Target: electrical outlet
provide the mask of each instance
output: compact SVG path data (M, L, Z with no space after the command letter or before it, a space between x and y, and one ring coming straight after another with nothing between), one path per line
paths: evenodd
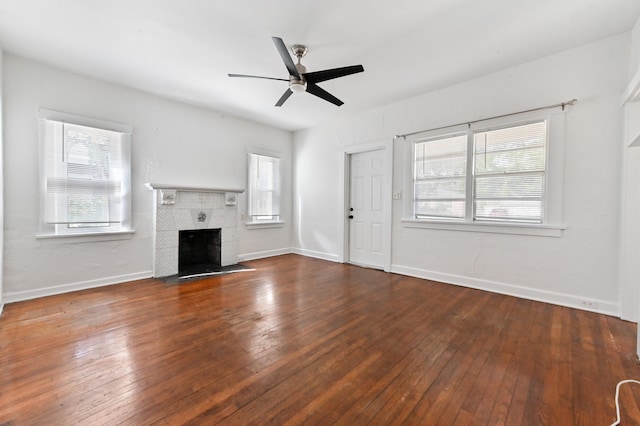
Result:
M393 199L396 200L400 200L402 197L402 192L400 191L396 192L394 192L393 195Z
M597 302L591 300L581 299L579 301L579 305L585 308L590 309L598 309L598 305Z

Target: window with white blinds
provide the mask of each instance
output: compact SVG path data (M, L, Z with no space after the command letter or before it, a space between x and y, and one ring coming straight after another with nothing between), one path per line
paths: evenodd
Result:
M42 221L45 232L57 234L103 233L130 229L130 149L128 133L83 125L51 118L41 118L42 160Z
M544 183L545 177L547 131L546 121L474 133L474 221L497 221L539 223L543 222Z
M462 133L447 135L432 135L428 138L417 138L413 140L413 219L456 221L468 223L507 223L544 224L548 123L546 119L532 122L504 125L498 128L476 130L472 129Z
M274 156L250 153L249 158L248 210L249 222L258 223L278 222L280 219L280 198L281 194L280 185L280 159Z
M466 193L467 134L444 137L415 142L414 193L414 213L416 218L432 218L463 219L465 215Z

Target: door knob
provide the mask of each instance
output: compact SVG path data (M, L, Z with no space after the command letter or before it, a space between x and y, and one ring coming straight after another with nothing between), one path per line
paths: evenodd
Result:
M349 219L353 219L354 216L353 215L349 215L348 217Z

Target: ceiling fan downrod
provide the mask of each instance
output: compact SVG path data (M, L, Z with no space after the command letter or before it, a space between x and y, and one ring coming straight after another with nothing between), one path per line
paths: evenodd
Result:
M305 45L298 44L294 44L291 48L292 52L296 56L298 60L295 66L300 76L299 80L293 75L290 76L290 80L289 87L293 92L298 93L306 91L307 85L303 75L306 71L306 67L301 64L301 58L305 56L308 50Z

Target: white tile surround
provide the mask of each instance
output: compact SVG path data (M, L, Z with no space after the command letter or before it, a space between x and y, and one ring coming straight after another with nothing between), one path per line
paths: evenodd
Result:
M154 184L147 184L148 189L154 189L154 277L164 277L178 274L178 236L180 230L209 229L221 228L221 266L233 265L237 263L238 213L237 205L226 205L226 194L233 193L237 194L244 191L240 189L230 189L196 188ZM162 191L175 191L175 204L161 204ZM201 222L202 217L201 212L207 217Z

